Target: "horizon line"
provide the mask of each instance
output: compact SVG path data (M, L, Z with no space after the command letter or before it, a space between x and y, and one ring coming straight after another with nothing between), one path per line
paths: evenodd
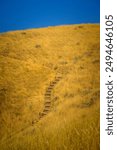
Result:
M4 34L10 32L22 31L26 30L39 29L52 27L63 26L77 25L81 25L90 24L97 24L98 25L99 24L100 26L100 22L95 22L97 23L77 23L71 24L73 23L69 24L64 24L52 25L44 26L34 27L24 28L14 29L6 31L0 31L0 34Z

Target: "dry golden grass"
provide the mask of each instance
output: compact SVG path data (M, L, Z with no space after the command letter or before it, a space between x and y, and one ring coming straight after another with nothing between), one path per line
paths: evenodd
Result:
M99 150L99 90L100 92L99 83L99 68L100 50L99 25L87 24L82 25L76 25L52 27L20 31L10 32L0 35L0 142L0 150ZM59 71L63 78L62 78L52 91L52 99L56 99L53 103L51 112L40 120L37 124L32 125L32 121L39 118L39 112L43 111L44 103L44 97L45 91L49 84L54 78ZM29 128L17 134L9 140L5 140L11 134L21 130L29 125Z

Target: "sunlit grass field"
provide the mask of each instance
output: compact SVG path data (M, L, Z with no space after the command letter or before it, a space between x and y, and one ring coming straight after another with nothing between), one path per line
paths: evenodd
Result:
M100 63L100 26L97 24L83 24L77 25L60 26L36 29L17 31L0 34L0 150L99 150L100 118L100 108L99 99L100 87L99 83ZM46 90L50 83L53 81L57 74L59 74L63 77L61 79L52 90L51 101L51 110L43 117L39 121L39 114L43 111L45 99L44 96ZM36 119L38 122L33 124L31 122Z

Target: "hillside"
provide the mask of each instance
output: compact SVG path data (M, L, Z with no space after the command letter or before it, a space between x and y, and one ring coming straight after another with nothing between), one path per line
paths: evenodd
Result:
M100 29L99 25L93 24L83 24L81 25L76 25L60 26L36 29L17 31L0 34L0 150L54 150L99 150L99 109L99 97L100 89L99 85L100 45Z

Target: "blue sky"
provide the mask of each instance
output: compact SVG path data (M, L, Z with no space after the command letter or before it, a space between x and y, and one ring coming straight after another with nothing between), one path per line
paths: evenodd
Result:
M43 27L59 25L71 24L88 23L99 23L100 21L100 0L0 0L0 32L4 32L14 30Z

